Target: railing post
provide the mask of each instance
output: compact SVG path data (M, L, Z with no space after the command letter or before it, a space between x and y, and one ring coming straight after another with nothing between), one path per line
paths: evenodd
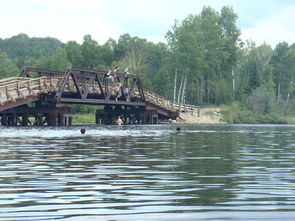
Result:
M7 101L9 99L8 86L5 86L6 90L5 89L6 93Z
M16 87L17 85L17 95L20 96L20 94L19 83L17 83Z
M40 77L38 84L39 82L39 90L42 90L42 84L41 86L42 82L42 79Z

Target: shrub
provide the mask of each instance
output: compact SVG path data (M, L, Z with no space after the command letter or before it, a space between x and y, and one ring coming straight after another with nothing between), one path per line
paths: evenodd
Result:
M260 88L255 89L252 93L248 98L247 100L249 108L255 113L258 114L262 114L269 113L273 110L274 104L274 98L272 94L267 89L263 87L258 87Z

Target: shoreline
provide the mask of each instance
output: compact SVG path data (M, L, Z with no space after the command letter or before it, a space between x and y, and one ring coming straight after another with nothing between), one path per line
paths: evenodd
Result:
M222 114L220 108L216 107L217 108L200 108L199 117L197 112L191 113L187 112L187 113L182 112L179 117L175 120L170 123L194 124L228 124L228 123L221 120L222 118Z

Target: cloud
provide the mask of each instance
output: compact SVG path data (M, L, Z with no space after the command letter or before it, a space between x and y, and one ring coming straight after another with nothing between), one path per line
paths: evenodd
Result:
M84 35L88 34L95 33L99 40L104 41L107 39L101 36L112 36L112 32L110 26L101 16L100 12L103 8L104 2L103 0L61 0L63 1L55 0L12 0L1 5L0 12L0 37L3 38L10 37L19 33L25 33L32 37L34 36L39 37L46 37L48 36L57 38L65 43L69 40L75 40L81 42ZM104 33L99 35L98 33Z
M25 33L32 37L54 37L64 42L71 40L75 40L81 43L84 35L89 34L102 45L108 38L118 39L121 34L128 33L133 36L137 36L154 42L165 41L165 35L171 28L176 20L182 21L190 14L198 15L204 6L211 6L218 12L224 6L233 6L234 11L238 14L239 17L237 25L242 28L242 40L251 39L259 44L266 42L273 46L277 43L285 40L290 43L295 42L295 26L293 22L295 14L295 9L294 2L289 0L262 0L257 2L257 0L222 0L218 1L214 0L185 0L183 1L175 0L70 0L9 0L2 3L0 9L0 38L6 38L21 33Z
M285 41L291 44L295 42L295 25L294 20L295 10L295 6L291 6L281 10L280 13L268 18L256 21L253 26L248 28L242 29L242 38L244 41L250 39L254 41L258 44L267 43L274 47L279 43Z

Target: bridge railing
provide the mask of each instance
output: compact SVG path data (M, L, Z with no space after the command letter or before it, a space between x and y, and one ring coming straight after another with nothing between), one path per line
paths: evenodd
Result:
M9 78L2 80L0 80L0 105L2 105L8 102L14 102L19 99L25 99L30 96L36 96L41 93L46 93L51 90L50 85L46 77L34 78L35 79L16 77L11 77L13 78Z
M90 81L85 80L81 81L78 80L78 83L81 89L84 91L88 90L89 94L100 94L104 92L105 92L108 94L114 95L116 94L115 89L120 82L108 82L106 86L106 84L102 84L101 87L99 85L97 81ZM66 83L66 85L64 89L64 92L70 92L74 93L79 91L78 90L73 79L69 79ZM53 85L54 89L59 87L58 83L61 82L57 79L59 78L50 78L50 82L52 86ZM133 97L140 97L139 93L136 88L132 91ZM57 89L55 89L56 92ZM136 91L136 93L133 92Z
M84 68L69 67L65 72L32 68L23 68L20 75L21 77L40 76L38 77L45 76L49 79L51 88L56 92L55 99L58 101L65 100L75 102L87 102L87 99L91 100L96 99L104 99L108 102L115 102L118 94L121 95L119 101L127 102L127 100L132 101L132 105L136 105L136 103L143 105L145 101L144 95L139 77L137 75L117 73L113 73L109 76L109 72ZM129 91L129 97L127 98L124 91ZM75 97L70 93L76 93Z
M146 98L147 101L164 108L174 112L189 112L193 113L197 111L199 114L199 111L200 107L198 106L186 104L182 104L177 102L172 101L168 99L153 92L146 90L144 90L144 91Z
M11 77L9 78L1 79L0 82L0 86L7 85L11 83L19 82L20 81L27 80L27 78L21 77Z
M82 99L86 100L89 95L99 95L103 97L107 100L111 99L114 100L116 93L118 93L116 85L120 84L121 95L124 95L124 90L128 88L130 93L130 97L132 97L143 102L147 101L168 110L172 112L190 112L199 111L199 106L177 103L150 91L143 89L137 75L128 75L117 73L115 79L110 80L106 71L94 70L90 69L69 67L66 72L28 68L24 68L21 73L21 77L30 77L30 73L35 73L35 75L47 77L46 89L48 90L55 91L57 100L63 97L63 94L72 98L71 95L66 95L66 93L78 93ZM4 92L8 95L6 97L10 96L11 92ZM23 81L23 78L19 79ZM1 80L0 85L1 87Z

